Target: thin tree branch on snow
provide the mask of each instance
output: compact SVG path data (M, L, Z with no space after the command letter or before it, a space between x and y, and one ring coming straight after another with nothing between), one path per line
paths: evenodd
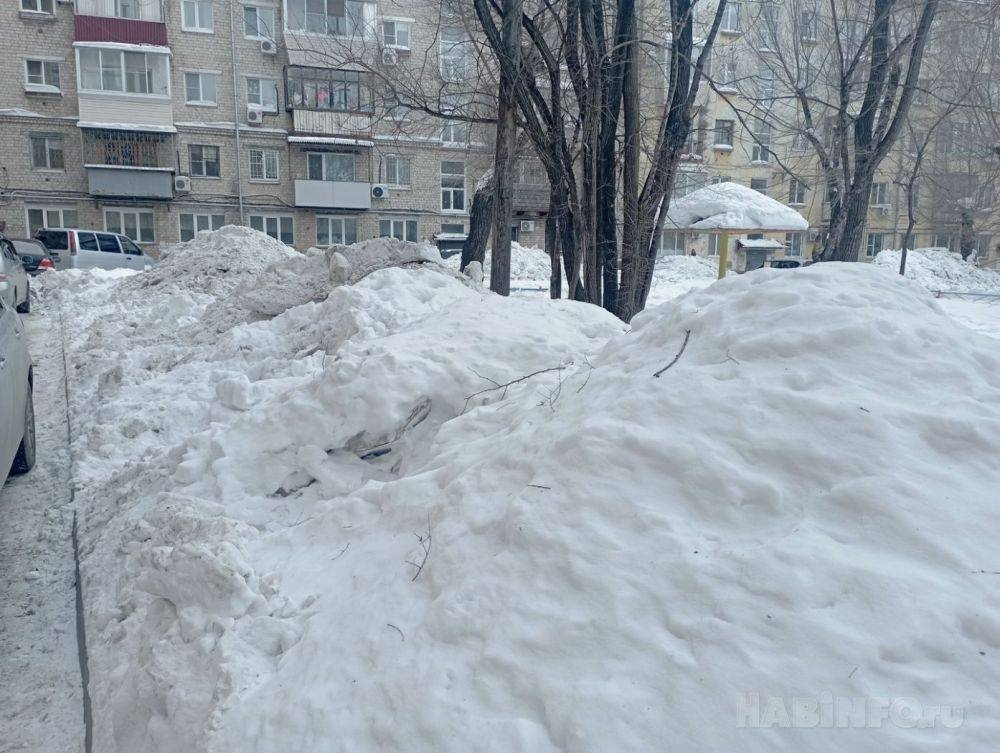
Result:
M468 408L470 401L481 395L498 390L502 390L501 401L505 398L509 387L525 381L541 374L555 371L559 371L573 364L572 360L563 364L535 371L504 383L500 383L473 370L476 375L492 384L493 386L476 392L466 397L464 406L462 411L463 415Z
M686 330L683 342L680 349L670 363L652 375L657 378L663 373L677 363L684 351L688 342L692 330Z

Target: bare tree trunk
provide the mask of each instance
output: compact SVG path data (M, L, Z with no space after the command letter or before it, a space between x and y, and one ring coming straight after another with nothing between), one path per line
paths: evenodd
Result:
M494 215L495 185L495 173L491 173L488 179L478 186L474 194L470 213L469 232L463 246L461 258L460 269L464 270L473 260L484 264L486 248L489 242Z
M960 214L960 252L963 260L968 260L975 250L975 237L974 222L972 212L968 207L962 207Z
M522 0L503 0L501 25L502 45L501 54L507 58L501 66L500 87L498 97L495 161L494 167L496 183L490 286L491 290L501 295L509 295L510 289L511 226L513 214L513 172L516 126L516 88L520 74L520 48Z
M546 219L545 238L545 245L551 261L550 288L550 298L555 299L560 298L562 282L559 235L560 211L557 187L550 187L549 211Z

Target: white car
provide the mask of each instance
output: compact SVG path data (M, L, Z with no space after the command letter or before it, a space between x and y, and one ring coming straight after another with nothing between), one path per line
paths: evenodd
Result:
M35 428L32 393L33 373L23 325L19 316L4 298L0 298L0 485L4 482L9 474L27 473L35 465Z
M57 270L70 269L111 269L124 268L142 271L145 267L155 265L155 260L145 254L141 247L125 235L108 232L71 228L42 228L35 233L34 238L42 243L49 252Z
M22 264L14 245L6 238L0 236L0 296L7 304L21 313L28 313L30 309L30 290L29 277Z

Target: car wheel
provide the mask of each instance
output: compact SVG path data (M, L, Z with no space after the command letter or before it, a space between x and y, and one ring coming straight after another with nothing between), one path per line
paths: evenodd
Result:
M24 419L24 433L11 468L11 474L15 475L27 473L34 467L36 459L36 445L35 424L32 389L29 384L27 396Z
M21 314L30 314L30 283L25 292L25 299L22 304L16 307L16 311Z

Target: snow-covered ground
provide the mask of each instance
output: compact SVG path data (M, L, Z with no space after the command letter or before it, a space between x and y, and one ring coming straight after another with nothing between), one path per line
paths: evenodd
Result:
M928 290L935 291L951 291L1000 293L1000 273L990 268L981 268L968 261L963 261L960 255L943 248L925 248L909 251L907 255L906 276ZM901 257L900 250L887 250L879 253L873 261L874 265L892 271L898 271Z
M799 270L762 270L716 282L702 260L675 257L656 273L664 285L704 286L644 312L627 328L598 307L536 297L503 299L423 257L340 286L344 266L325 255L290 260L258 233L229 229L178 248L156 272L130 277L60 273L45 279L44 302L61 302L67 315L75 451L97 750L109 753L333 751L775 751L989 750L999 735L1000 609L994 539L999 530L1000 356L994 339L959 324L919 286L871 265L822 264Z

